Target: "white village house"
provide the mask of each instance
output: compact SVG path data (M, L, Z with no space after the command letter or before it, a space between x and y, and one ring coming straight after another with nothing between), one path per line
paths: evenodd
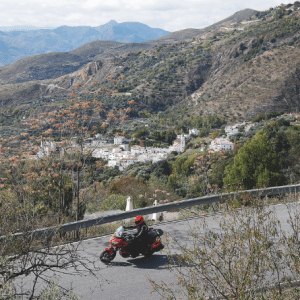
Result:
M238 123L233 125L229 125L225 127L225 131L227 135L227 139L228 138L232 135L237 134L239 131L239 127L247 125L246 124L246 122L241 122L243 123Z
M123 144L126 140L127 139L123 136L118 135L114 137L114 145L119 145Z
M237 134L239 131L239 127L244 126L245 126L244 130L246 131L244 132L248 132L252 126L254 126L255 125L248 122L241 122L243 123L238 123L233 125L229 125L225 127L225 131L227 135L227 139L228 138L232 135Z
M185 146L186 138L188 135L182 134L180 135L178 135L176 140L173 143L173 145L169 147L169 150L170 152L175 151L179 153L184 151Z
M189 129L189 136L194 135L194 136L198 136L198 135L200 132L201 131L195 128L192 129Z
M209 149L214 152L219 151L229 151L234 149L234 144L231 142L226 138L215 138L211 143L208 149Z

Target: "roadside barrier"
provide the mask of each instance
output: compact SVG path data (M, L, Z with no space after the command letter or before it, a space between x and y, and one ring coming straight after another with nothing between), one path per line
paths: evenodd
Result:
M295 185L290 185L277 187L273 187L261 189L255 189L207 196L185 200L143 208L131 210L116 214L104 216L92 219L78 221L64 224L60 226L55 226L36 230L25 234L28 235L29 233L32 238L37 238L47 235L52 235L58 232L63 233L71 231L77 231L81 229L113 222L135 217L138 215L145 215L189 207L192 206L217 202L231 198L238 198L242 195L248 195L252 197L261 197L286 194L296 193L300 191L300 184ZM11 235L17 238L22 236L24 233L18 233ZM0 241L6 238L4 237L0 237Z

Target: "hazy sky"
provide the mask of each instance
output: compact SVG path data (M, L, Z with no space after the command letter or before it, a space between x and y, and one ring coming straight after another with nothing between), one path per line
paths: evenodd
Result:
M227 17L239 10L247 8L251 8L257 10L264 10L282 4L292 3L294 2L283 0L236 0L232 1L212 0L115 0L0 0L0 26L32 25L40 27L57 27L62 25L75 26L98 26L104 24L113 19L119 22L135 21L147 24L152 27L161 28L170 31L174 31L187 28L202 28Z

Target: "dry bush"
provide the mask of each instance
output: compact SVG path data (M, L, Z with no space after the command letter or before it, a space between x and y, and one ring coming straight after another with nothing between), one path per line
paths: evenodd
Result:
M170 263L169 268L176 278L176 284L160 283L150 280L154 291L158 292L164 299L204 299L209 296L215 299L267 299L267 297L274 299L283 299L283 290L300 280L300 250L299 246L300 214L300 203L294 197L294 202L284 204L288 215L288 220L282 220L278 214L278 205L265 205L261 199L246 200L248 204L237 209L234 201L230 201L228 211L214 216L213 221L204 217L200 218L196 226L189 231L187 238L189 242L167 237L166 244ZM174 247L179 251L178 255L172 255Z

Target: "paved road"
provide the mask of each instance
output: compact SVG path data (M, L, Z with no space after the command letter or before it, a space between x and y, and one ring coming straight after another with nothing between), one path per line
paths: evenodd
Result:
M65 285L73 284L75 292L79 293L83 296L82 299L126 299L130 300L138 298L139 300L160 299L160 296L156 293L151 294L151 286L147 278L155 279L159 281L174 282L174 277L165 267L168 262L167 256L164 251L156 253L149 258L138 257L134 259L124 259L118 254L111 264L107 266L101 263L99 259L99 255L108 245L109 236L99 238L84 241L83 245L84 251L84 256L90 259L96 260L96 266L103 268L96 273L99 277L99 281L92 277L83 277L79 278L70 276L64 276L63 280ZM197 219L160 224L156 227L164 230L164 232L169 232L171 236L175 236L185 238L187 230ZM175 256L176 251L173 252Z
M82 299L90 300L103 299L123 299L127 300L137 299L142 300L161 299L157 293L151 293L151 287L147 278L155 279L158 282L174 282L174 276L165 267L168 262L167 257L165 252L155 254L150 258L138 257L134 259L124 259L118 253L111 265L107 266L102 264L99 259L99 255L108 245L109 236L106 236L84 241L82 245L83 256L95 262L96 267L101 267L101 269L96 271L98 279L91 276L84 277L65 275L60 279L60 283L67 288L72 284L74 291L82 296ZM196 224L200 220L197 218L189 219L166 223L155 226L164 230L164 232L169 232L170 236L175 236L180 239L184 240L187 235L187 231ZM276 205L277 214L285 228L286 220L288 216L285 205ZM211 229L218 231L218 215L207 217L207 223ZM176 249L172 249L173 255L176 255Z

